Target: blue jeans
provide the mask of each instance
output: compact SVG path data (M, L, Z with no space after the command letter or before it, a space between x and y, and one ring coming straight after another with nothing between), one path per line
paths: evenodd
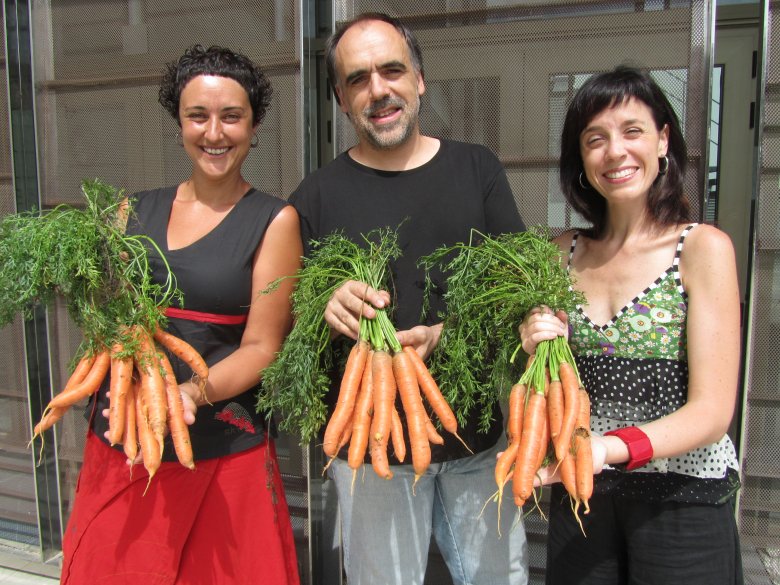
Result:
M392 466L394 476L390 481L379 478L368 464L358 470L353 484L353 472L344 460L334 459L328 470L329 476L334 480L340 508L344 561L349 585L423 585L430 540L432 533L456 585L526 585L528 578L528 549L523 523L510 493L502 502L499 533L498 506L491 498L497 490L494 478L496 452L506 444L503 438L493 449L466 458L431 465L413 488L414 474L411 465Z

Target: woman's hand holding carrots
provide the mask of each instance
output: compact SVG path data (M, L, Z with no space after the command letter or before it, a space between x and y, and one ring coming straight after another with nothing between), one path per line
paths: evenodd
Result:
M605 438L592 433L590 438L591 444L593 475L598 475L603 469L606 463L608 449L606 443ZM561 472L558 462L553 462L537 470L534 480L534 488L554 484L562 481Z
M596 469L593 462L594 453L590 431L590 404L588 396L580 381L573 355L563 336L556 334L534 345L535 353L530 355L526 370L510 393L508 426L509 446L496 460L496 478L499 506L502 499L504 485L512 478L512 491L516 505L523 506L535 489L545 482L562 481L571 498L573 510L576 518L580 505L584 506L585 514L589 512L588 502L592 494L594 473L601 471L605 454L600 445L595 451L598 460ZM538 329L540 311L527 321L537 324L532 326ZM527 334L529 329L520 329Z
M177 337L159 331L152 335L140 327L133 327L122 333L122 339L113 343L111 349L86 354L79 362L63 391L55 396L44 411L41 421L35 426L33 440L60 418L71 405L97 391L100 387L106 375L110 375L109 406L102 414L110 421L106 437L112 445L121 443L131 465L142 461L149 474L150 481L160 464L163 446L163 437L170 432L179 463L191 469L195 468L187 426L194 422L198 401L206 401L205 392L209 369L197 351ZM194 380L178 384L166 355L154 341L181 359L193 369Z
M568 339L568 317L564 311L553 312L548 306L539 306L530 310L518 328L523 350L529 355L534 355L536 347L541 341L552 340L559 336Z
M189 381L179 384L179 388L183 404L183 414L184 422L188 425L194 424L198 408L207 403L197 384Z
M199 406L206 403L201 396L200 391L197 385L191 382L186 382L178 385L181 396L183 407L182 417L185 424L189 426L194 424L197 411ZM107 419L110 419L110 407L102 410L102 416ZM105 431L104 435L107 440L110 440L109 431ZM106 396L111 400L111 392L109 391Z

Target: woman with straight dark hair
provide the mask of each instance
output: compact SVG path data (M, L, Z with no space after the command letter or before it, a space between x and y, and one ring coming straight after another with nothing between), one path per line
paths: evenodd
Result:
M165 69L158 99L180 128L176 139L191 161L188 179L183 183L133 194L126 232L148 236L161 249L183 295L183 305L168 307L166 329L191 344L203 357L210 369L204 395L192 380L192 372L184 362L169 354L183 401L195 463L194 471L178 463L170 437L165 440L162 463L151 480L140 461L127 461L120 444L112 448L106 440L108 399L105 385L88 408L92 413L74 505L63 540L62 584L160 585L237 584L299 585L295 546L273 440L265 414L256 412L255 403L264 368L273 360L292 324L290 297L293 281L286 278L274 293L259 294L273 281L296 273L302 252L297 211L286 202L257 190L243 178L242 166L251 149L257 145L259 127L270 101L271 85L262 71L245 56L223 47L194 45ZM150 246L151 277L162 283L168 276L168 268L158 253Z
M553 484L548 537L547 584L582 584L727 585L742 583L740 549L732 502L740 484L735 449L727 434L736 401L740 352L739 299L734 252L728 236L712 226L692 223L683 189L686 149L679 122L665 95L645 71L623 66L590 78L576 94L568 110L561 140L560 181L567 200L590 224L589 229L569 231L557 238L563 259L586 301L571 315L554 314L544 306L531 311L520 328L523 347L530 355L540 341L567 334L592 405L591 428L595 478L590 508L579 527L554 469L543 470L542 481Z

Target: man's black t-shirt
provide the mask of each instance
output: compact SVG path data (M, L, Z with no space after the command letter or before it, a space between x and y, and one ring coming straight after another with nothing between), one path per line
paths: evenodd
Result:
M393 323L399 331L420 324L431 325L440 321L438 314L446 309L441 298L445 284L443 275L435 272L431 275L436 285L428 316L421 320L424 291L424 271L417 266L418 259L441 246L469 241L472 228L491 235L524 230L503 166L486 147L441 139L439 151L430 161L412 170L393 172L376 170L357 163L346 153L304 179L290 199L300 215L302 235L308 252L309 241L320 239L338 230L357 243L361 236L377 228L397 228L402 257L391 264L393 284ZM497 404L494 410L495 420L488 434L477 434L474 420L459 433L476 453L494 445L503 428L500 411ZM432 462L439 462L459 458L469 454L458 442L445 436L445 446L432 445Z

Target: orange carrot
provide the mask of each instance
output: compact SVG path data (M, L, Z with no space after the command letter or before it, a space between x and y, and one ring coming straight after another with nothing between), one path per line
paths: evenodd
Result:
M535 466L537 470L542 467L547 454L550 441L550 432L548 419L546 413L540 424L540 429L541 435L539 443L539 450L536 461Z
M409 359L410 363L414 370L418 383L420 389L445 430L452 434L457 434L457 420L451 408L442 394L437 384L428 369L425 363L415 349L411 346L405 346L403 349Z
M208 379L208 367L200 354L188 343L182 339L164 330L158 328L154 333L153 338L177 357L187 364L196 375L202 380Z
M361 339L354 344L349 354L341 381L337 403L326 428L323 443L323 450L326 456L333 457L337 454L339 441L352 414L360 385L368 354L369 343Z
M532 493L534 476L537 470L536 465L542 437L542 423L546 424L546 400L543 393L533 392L528 401L524 415L523 428L513 474L513 494L517 505L521 507Z
M438 432L435 426L426 413L425 427L428 440L431 444L444 445L444 440Z
M523 417L526 395L526 385L517 383L513 386L510 392L507 419L507 430L508 446L498 459L494 470L495 480L499 490L499 506L502 498L503 488L508 481L510 472L515 462L522 432Z
M565 457L570 445L572 435L576 422L578 410L578 400L579 382L575 371L570 363L566 362L561 362L559 366L559 372L564 400L564 408L560 431L554 442L556 454L556 458L560 461Z
M406 418L413 469L415 473L415 484L425 472L430 464L431 454L426 423L429 419L423 405L416 373L407 352L398 352L392 356L392 366Z
M188 427L184 420L184 407L181 392L170 362L165 354L160 354L160 363L163 369L167 409L167 422L171 438L178 461L184 466L190 469L195 468L191 442Z
M360 390L355 405L355 412L353 418L353 425L352 435L348 452L348 466L354 471L362 465L367 447L371 422L371 412L373 403L372 366L373 353L371 349L367 358L361 382Z
M109 410L109 427L108 436L109 442L112 446L121 442L126 420L125 408L127 403L125 397L132 381L133 363L132 357L121 355L125 349L118 343L112 347L110 365Z
M560 463L558 467L562 483L566 489L571 498L576 502L578 501L576 482L576 472L575 457L568 455Z
M349 418L344 428L341 436L339 439L337 447L337 453L350 442L351 437L353 429L353 424L354 412Z
M123 439L123 450L126 456L131 463L134 461L138 453L138 434L136 421L137 417L136 396L137 380L134 379L125 397L126 402L125 415L126 415L125 428Z
M504 487L508 480L511 469L516 460L519 441L509 443L507 447L500 455L497 460L495 468L495 479L499 492L499 505L501 500L501 496Z
M503 499L503 493L505 485L511 478L513 473L512 468L515 463L519 446L519 441L510 443L504 451L498 457L495 468L495 479L497 486L497 498L498 508L497 512L498 528L498 533L501 537L501 511Z
M593 490L593 469L590 436L590 403L588 395L583 387L579 391L579 402L580 406L578 410L577 425L574 435L576 459L576 487L578 500L585 505L585 514L589 513L589 503Z
M82 381L70 387L67 387L50 401L47 408L67 408L87 397L98 390L109 369L110 363L110 355L108 350L103 350L97 355L91 368Z
M411 346L406 346L402 349L410 357L411 364L414 368L419 386L428 403L444 429L448 432L453 435L471 452L471 450L460 437L457 432L457 420L451 408L444 397L436 382L430 373L425 363L414 348Z
M507 429L508 441L510 443L519 442L521 436L527 389L526 385L517 383L513 386L510 392L509 400Z
M91 370L97 357L97 354L92 353L90 354L86 354L80 359L70 377L64 389L68 389L83 381L86 376Z
M33 440L50 427L62 418L67 410L67 408L52 407L47 410L39 422L35 426L33 430Z
M406 447L403 432L403 426L396 408L393 407L391 425L391 440L393 447L395 457L400 462L404 461L406 453Z
M373 405L374 411L370 431L370 450L373 468L378 475L385 479L391 479L393 475L390 469L387 454L387 449L392 421L392 410L394 406L397 387L393 373L391 356L385 351L374 351L372 362Z
M135 362L140 378L140 390L141 398L146 408L147 423L159 444L159 450L162 454L164 437L167 431L167 403L165 383L161 374L159 357L157 351L147 333L139 328L138 333L139 348L135 356Z
M81 383L92 368L96 359L96 354L85 354L78 362L70 376L62 392L69 392L71 388ZM69 407L52 407L50 403L44 411L40 421L34 427L31 442L63 417Z
M562 424L564 406L562 388L560 379L551 379L547 399L548 420L550 433L550 437L555 445L556 439L560 433Z
M147 490L152 478L159 468L161 461L161 453L160 446L149 424L149 420L147 412L147 408L142 398L142 392L138 391L135 396L136 402L136 418L138 439L143 459L143 464L149 475L149 479L147 483Z

